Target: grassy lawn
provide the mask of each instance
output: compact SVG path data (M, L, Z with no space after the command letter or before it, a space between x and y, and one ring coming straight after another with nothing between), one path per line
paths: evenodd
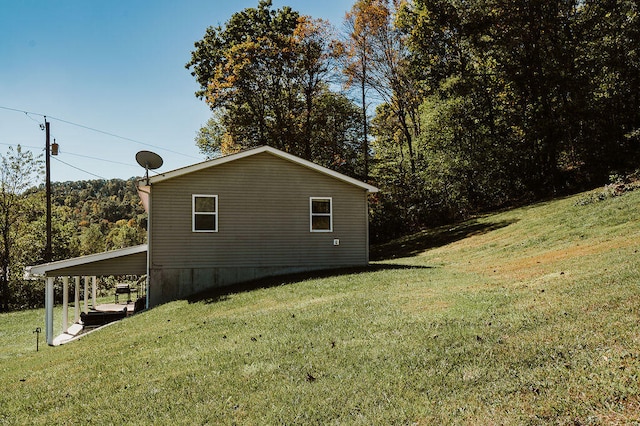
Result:
M65 346L35 350L34 327L43 326L43 310L0 314L0 424L169 424L619 424L640 423L640 191L602 200L584 194L484 217L458 225L427 231L373 250L378 260L368 269L293 280L271 281L260 287L170 303L122 321Z

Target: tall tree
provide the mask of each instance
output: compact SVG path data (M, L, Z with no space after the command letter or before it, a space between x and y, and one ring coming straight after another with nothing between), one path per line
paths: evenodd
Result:
M369 136L368 100L367 95L370 62L373 55L372 33L381 25L382 18L376 0L357 0L345 17L345 29L346 35L340 40L334 42L334 50L337 56L342 59L342 70L346 78L346 85L350 88L357 88L359 92L359 100L361 107L362 143L362 154L364 169L362 179L369 180L369 159L370 155Z
M640 63L637 47L640 43L640 6L634 0L564 0L542 1L520 0L413 0L403 3L390 0L362 0L370 16L385 16L385 8L398 11L388 32L383 25L369 31L370 51L367 69L369 87L383 89L377 92L385 102L378 108L372 121L373 145L376 156L375 176L391 200L383 200L392 214L378 214L375 219L402 218L402 223L381 223L389 228L398 229L460 219L472 213L514 202L521 202L602 183L611 172L635 169L640 156ZM410 151L396 149L407 140L401 118L402 104L394 104L396 93L403 93L397 79L384 77L402 74L408 68L407 74L420 82L417 100L420 106L415 134L415 182L409 179L402 165L412 157ZM383 54L386 46L397 46L389 50L397 55ZM376 56L383 56L394 60L380 61ZM409 67L393 67L409 62ZM409 52L402 55L403 45ZM399 101L412 98L403 95Z
M202 151L211 156L261 145L269 145L310 160L322 156L325 150L322 141L318 139L317 116L329 90L332 55L329 43L332 38L328 23L302 15L288 7L272 10L271 0L261 0L256 8L249 8L234 14L224 27L209 27L203 39L197 42L188 66L202 87L196 94L207 102L213 112L212 117L199 133L196 140Z
M575 72L575 37L573 33L577 4L577 0L561 0L546 2L483 0L464 1L454 0L417 0L407 20L411 31L411 45L415 54L415 62L424 70L423 81L430 95L436 94L443 99L460 99L466 106L456 114L448 114L449 120L466 121L464 132L451 135L458 140L469 139L467 151L469 156L481 146L488 148L500 146L501 150L492 152L495 170L510 170L514 183L523 183L531 191L540 195L560 186L560 158L571 138L572 100L576 98L580 85ZM478 145L479 140L485 140L484 145Z
M209 158L214 158L222 155L226 155L236 153L242 149L242 145L234 142L232 137L226 126L226 117L222 109L217 109L212 112L212 116L207 120L206 124L199 129L195 138L196 144L201 153L205 154Z
M333 52L330 48L331 29L327 21L315 20L302 16L299 21L293 35L293 43L297 52L297 60L296 67L299 71L298 77L304 108L304 117L301 134L304 145L304 158L310 160L314 157L313 152L314 127L313 120L317 101L325 90L330 79L330 63L333 58Z
M31 198L27 197L26 191L31 187L42 172L42 162L40 158L35 156L29 151L23 151L19 144L15 149L10 147L7 153L1 156L0 171L0 283L2 289L2 302L0 306L6 312L9 308L9 279L15 254L14 249L18 235L18 227L21 219L25 214L34 210L29 204Z
M191 60L185 67L193 69L192 73L202 88L195 95L205 99L212 110L221 109L225 121L223 123L235 142L249 147L267 144L288 151L296 151L296 140L291 140L293 129L289 120L292 106L296 103L295 86L290 84L295 62L295 53L291 47L292 36L298 24L299 14L288 7L271 11L272 1L261 0L256 8L249 8L232 16L225 26L208 27L202 40L196 42Z
M578 0L561 0L542 2L519 0L507 3L499 3L494 7L489 34L496 47L494 51L488 53L499 66L504 80L508 83L515 102L515 114L511 115L510 122L522 131L524 144L522 169L527 178L527 185L535 192L541 194L562 189L559 158L570 142L572 124L574 120L571 103L579 94L580 87L575 69L576 49L574 30ZM485 53L490 48L474 41Z
M406 150L411 172L414 176L417 170L414 140L420 133L420 124L418 110L420 101L418 84L410 67L410 56L407 31L396 23L405 7L409 7L406 0L377 0L370 3L369 7L360 9L360 13L370 15L361 19L369 23L371 52L367 83L377 94L380 99L390 107L390 111L395 115L395 121L399 127L402 144Z
M575 31L579 48L575 70L581 76L578 94L582 95L577 106L582 114L581 120L575 121L576 149L578 155L592 173L606 177L612 169L619 171L636 167L640 154L640 57L638 49L640 42L640 6L636 0L586 0L581 3Z

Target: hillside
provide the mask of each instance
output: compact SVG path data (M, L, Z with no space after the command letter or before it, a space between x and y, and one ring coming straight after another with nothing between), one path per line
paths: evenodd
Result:
M369 269L268 281L161 306L117 323L65 346L35 351L35 327L42 325L42 309L0 315L0 424L120 423L193 424L627 424L640 421L640 340L637 333L640 316L640 190L616 195L601 190L479 218L455 226L427 231L373 250L378 259Z
M135 179L126 180L116 179L52 183L52 260L56 261L104 251L128 247L146 242L147 217L137 193ZM43 263L46 238L46 222L45 188L42 186L29 188L21 197L15 199L10 214L20 216L20 221L11 221L7 224L9 241L3 242L2 247L9 247L8 260L9 280L6 293L0 290L0 305L5 303L8 310L43 307L42 282L23 280L25 266Z

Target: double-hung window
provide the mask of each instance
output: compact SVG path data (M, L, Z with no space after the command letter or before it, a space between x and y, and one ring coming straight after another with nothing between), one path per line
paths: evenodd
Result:
M194 194L192 197L192 232L218 232L218 195L210 195Z
M332 232L332 197L310 197L310 232Z

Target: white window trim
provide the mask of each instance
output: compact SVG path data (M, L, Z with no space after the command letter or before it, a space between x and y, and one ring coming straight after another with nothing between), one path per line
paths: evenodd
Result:
M204 194L192 194L192 232L197 233L209 233L218 232L218 218L219 214L218 207L218 195ZM213 215L215 218L215 230L195 230L196 220L195 221L196 215ZM196 212L195 209L196 198L215 198L215 212Z
M333 232L333 206L332 197L310 197L309 202L309 218L310 232L321 232L328 233ZM330 210L329 214L323 213L313 213L313 200L329 200ZM329 217L329 229L313 229L313 216L320 216Z

